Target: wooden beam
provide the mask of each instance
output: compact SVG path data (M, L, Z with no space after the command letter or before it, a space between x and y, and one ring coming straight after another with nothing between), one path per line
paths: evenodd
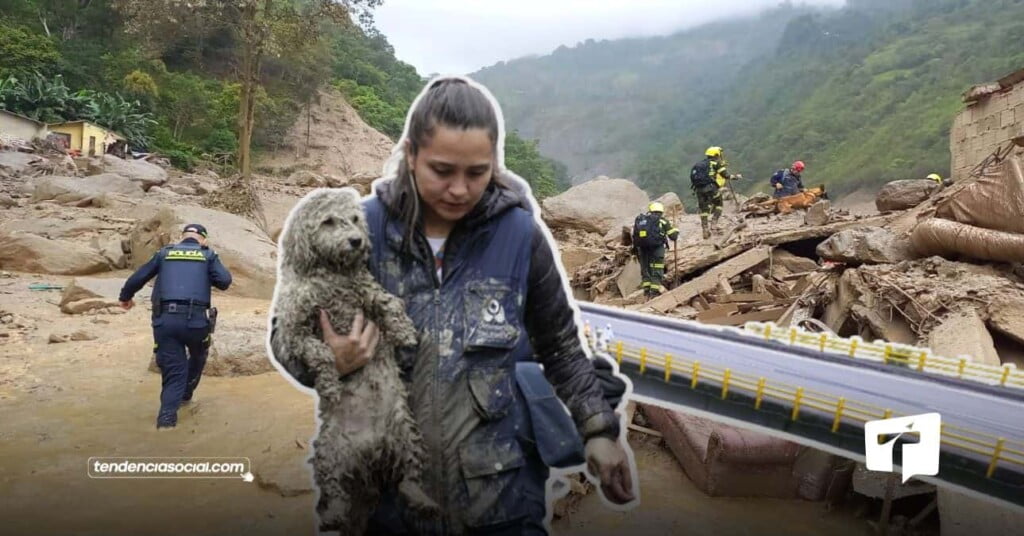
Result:
M756 247L734 257L712 268L702 275L652 300L648 305L657 311L663 313L667 312L682 304L686 304L697 294L714 289L718 284L720 275L728 278L738 275L764 261L769 258L769 249L765 247Z
M706 322L712 319L722 318L734 313L738 312L738 306L735 304L723 304L721 305L716 305L706 311L697 314L696 320L702 322Z
M781 317L786 311L786 307L773 308L773 309L723 317L711 318L704 323L718 325L739 326L749 321L762 322L774 321Z
M736 293L724 296L721 296L716 300L720 303L751 302L771 301L775 297L771 294L766 292L764 293Z

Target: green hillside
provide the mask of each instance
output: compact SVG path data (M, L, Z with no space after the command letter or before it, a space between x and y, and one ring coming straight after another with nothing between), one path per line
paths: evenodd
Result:
M488 68L477 74L505 103L510 124L542 140L540 150L567 163L570 174L586 179L597 174L628 175L653 193L671 190L688 194L687 176L690 167L710 144L724 146L733 169L746 175L745 190L763 189L770 173L799 157L807 162L806 182L824 182L840 193L935 171L946 174L949 167L948 131L955 112L961 108L960 94L972 84L992 80L1024 66L1024 0L852 0L840 10L808 10L784 5L758 17L706 26L670 37L585 44L541 58L520 60ZM559 92L542 91L555 80L562 82ZM675 92L663 78L676 72ZM667 56L678 61L668 68Z

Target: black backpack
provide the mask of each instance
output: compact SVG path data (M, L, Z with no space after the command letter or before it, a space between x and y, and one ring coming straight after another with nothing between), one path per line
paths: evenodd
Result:
M642 248L652 248L664 245L665 238L663 234L659 223L661 219L660 215L649 213L639 214L635 220L633 228L633 244Z
M703 159L692 167L690 176L692 189L697 190L701 190L713 186L717 186L715 180L710 173L710 161L707 159Z

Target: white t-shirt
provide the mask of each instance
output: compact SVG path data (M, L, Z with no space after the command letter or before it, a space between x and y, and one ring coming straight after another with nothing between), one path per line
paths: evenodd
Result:
M446 241L446 237L435 238L427 237L429 243L435 258L435 264L438 280L443 280L442 271L443 249Z

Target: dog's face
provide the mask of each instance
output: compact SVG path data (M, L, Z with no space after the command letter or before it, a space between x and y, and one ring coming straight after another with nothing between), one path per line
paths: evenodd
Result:
M370 249L369 236L364 213L357 194L351 189L317 189L309 194L308 198L297 207L286 236L281 240L289 261L312 266L333 266L349 268L366 263Z

